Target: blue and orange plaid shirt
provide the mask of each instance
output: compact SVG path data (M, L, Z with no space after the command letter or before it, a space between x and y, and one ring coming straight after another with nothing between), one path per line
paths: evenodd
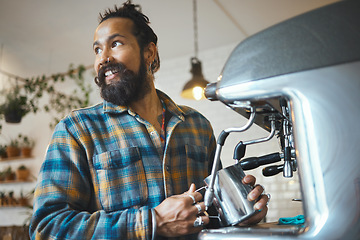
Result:
M210 174L216 144L210 122L198 112L188 107L177 105L166 95L158 90L158 95L165 105L167 113L166 139L165 146L161 143L160 136L153 126L127 107L119 106L106 102L87 108L74 111L57 125L47 150L46 158L41 168L34 196L34 210L30 228L31 239L149 239L153 238L152 214L153 208L160 204L167 197L187 191L191 183L195 183L197 187L203 186L203 179Z

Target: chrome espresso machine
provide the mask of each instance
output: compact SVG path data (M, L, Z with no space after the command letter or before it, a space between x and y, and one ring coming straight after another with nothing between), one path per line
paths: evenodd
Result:
M246 131L252 124L256 124L269 131L269 138L240 142L235 152L239 152L238 164L244 167L251 165L256 167L277 162L281 164L264 167L263 174L270 176L281 172L286 177L291 177L297 173L299 177L305 222L303 225L281 227L261 224L248 227L241 227L236 224L228 224L216 229L203 229L198 238L204 240L231 239L360 239L360 1L349 0L335 3L298 16L269 28L250 37L239 44L230 56L217 82L209 84L205 91L206 97L213 101L221 101L225 105L248 119L247 125L226 129L219 135L212 174L213 177L217 171L222 146L226 143L226 137L233 132ZM275 156L254 158L254 162L242 159L245 145L268 140L274 136L280 139L282 151ZM217 200L214 194L215 177L209 181L204 200L208 205Z

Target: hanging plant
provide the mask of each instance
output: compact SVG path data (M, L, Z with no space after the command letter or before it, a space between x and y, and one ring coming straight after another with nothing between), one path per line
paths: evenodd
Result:
M22 79L23 83L20 87L18 85L7 92L5 102L0 105L0 120L4 118L6 122L19 123L26 114L30 112L36 113L40 108L53 115L53 120L50 124L50 127L54 127L60 119L73 109L85 107L89 105L90 103L89 99L92 88L90 84L85 84L84 73L89 68L82 65L76 68L70 65L69 70L64 73L55 74L48 77L44 76L27 79ZM72 80L75 84L75 89L69 93L65 93L59 90L58 84L69 80ZM44 106L40 106L39 101L45 94L48 94L50 99L49 104L45 104ZM2 126L0 122L0 133Z
M82 65L75 69L71 64L69 71L65 74L52 75L54 82L64 82L67 78L73 80L76 86L73 91L69 93L65 93L56 89L54 85L48 85L46 90L50 97L50 102L43 107L46 112L53 113L53 119L49 126L53 128L60 120L62 118L72 110L89 106L90 102L90 95L92 88L90 84L85 84L84 74L87 69Z
M27 95L23 94L20 93L20 89L19 86L18 86L6 91L2 91L2 95L3 93L5 97L5 101L4 103L0 105L0 112L4 117L6 122L11 123L18 123L21 121L22 117L26 115L28 112L32 111L36 112L37 111L37 107L32 105L28 103L28 99Z

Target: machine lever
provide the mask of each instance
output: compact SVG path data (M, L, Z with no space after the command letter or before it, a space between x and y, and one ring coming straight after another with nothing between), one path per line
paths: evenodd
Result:
M265 167L262 171L263 175L268 177L269 176L273 176L283 171L284 165L275 165L273 166Z
M247 141L246 142L240 141L235 148L234 155L234 161L235 159L237 164L240 160L240 159L244 157L246 149L246 145L248 145L263 142L270 140L275 134L275 121L276 120L272 119L271 124L271 130L270 134L266 137L258 139ZM256 168L258 166L251 168L250 169ZM266 163L262 164L259 165L261 165L268 164ZM245 169L243 170L247 170L249 169ZM268 162L271 163L273 162Z
M240 161L240 164L243 170L249 170L254 169L262 165L264 165L281 161L280 153L274 153L270 154L258 157L252 157L244 159Z
M233 159L237 161L237 164L245 155L246 150L246 146L241 140L236 146L234 152L234 154Z

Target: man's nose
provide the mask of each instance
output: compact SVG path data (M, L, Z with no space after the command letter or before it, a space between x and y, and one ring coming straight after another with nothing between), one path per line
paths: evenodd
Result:
M103 61L105 64L110 63L110 58L108 57L104 60Z
M110 63L113 62L113 57L106 51L104 51L102 55L99 63L100 67L102 66Z

